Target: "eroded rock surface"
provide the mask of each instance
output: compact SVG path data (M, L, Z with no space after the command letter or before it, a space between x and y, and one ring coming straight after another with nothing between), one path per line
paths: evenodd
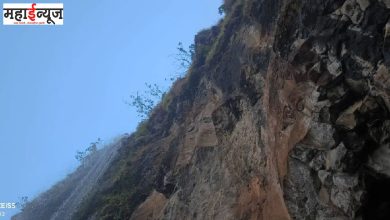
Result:
M389 146L390 72L390 3L386 0L225 0L226 17L216 26L201 32L195 37L196 53L190 72L185 78L177 81L168 95L167 102L157 107L148 121L132 136L123 140L126 145L119 150L119 157L100 179L99 184L85 199L73 219L257 219L261 220L316 219L390 219L390 153Z

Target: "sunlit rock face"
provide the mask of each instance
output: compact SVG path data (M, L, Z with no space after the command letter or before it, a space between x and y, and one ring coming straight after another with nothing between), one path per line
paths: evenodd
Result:
M225 2L226 17L218 25L197 34L195 58L187 76L174 84L165 101L154 110L150 118L135 134L122 139L118 154L96 178L96 182L77 206L55 206L65 208L48 211L47 219L68 208L72 208L72 219L269 219L390 219L390 117L390 42L390 2L381 0L237 0ZM27 208L33 213L46 208L38 203ZM74 188L83 185L82 181L74 181ZM57 200L48 198L49 204Z

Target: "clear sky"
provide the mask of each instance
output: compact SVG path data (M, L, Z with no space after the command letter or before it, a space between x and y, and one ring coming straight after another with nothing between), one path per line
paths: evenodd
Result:
M75 152L86 148L90 142L94 141L99 137L107 141L119 135L133 131L139 120L134 109L124 104L129 95L145 89L144 82L166 85L165 78L177 70L173 56L179 41L188 46L197 32L216 23L219 19L218 8L223 0L158 0L142 1L122 0L98 1L94 0L72 1L54 1L46 0L42 3L64 2L64 26L49 27L41 26L4 26L0 24L0 177L0 202L17 202L20 196L34 197L68 174L76 167ZM32 3L24 0L11 1L0 0L1 3Z

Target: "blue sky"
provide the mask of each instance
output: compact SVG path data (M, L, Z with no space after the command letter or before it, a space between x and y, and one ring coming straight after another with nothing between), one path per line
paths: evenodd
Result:
M4 26L0 23L0 66L0 201L12 202L17 201L20 196L34 197L68 174L78 165L74 157L77 150L85 149L89 143L99 138L107 141L119 135L133 131L139 120L135 110L123 103L132 94L145 89L144 82L168 86L164 79L177 70L173 56L179 41L188 46L197 32L216 23L219 19L218 8L221 4L222 0L171 0L131 1L127 0L107 1L85 0L81 1L64 1L64 26L51 27L37 26ZM31 1L1 1L1 3L31 3ZM59 2L47 0L43 3Z

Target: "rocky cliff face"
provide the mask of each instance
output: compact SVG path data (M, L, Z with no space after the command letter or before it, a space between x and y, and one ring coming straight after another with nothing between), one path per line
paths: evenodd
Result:
M390 96L390 0L225 0L226 16L217 26L199 33L195 38L196 55L188 75L175 83L172 89L146 122L132 136L123 139L118 158L113 161L74 213L73 219L273 219L390 219L390 122L389 118Z

